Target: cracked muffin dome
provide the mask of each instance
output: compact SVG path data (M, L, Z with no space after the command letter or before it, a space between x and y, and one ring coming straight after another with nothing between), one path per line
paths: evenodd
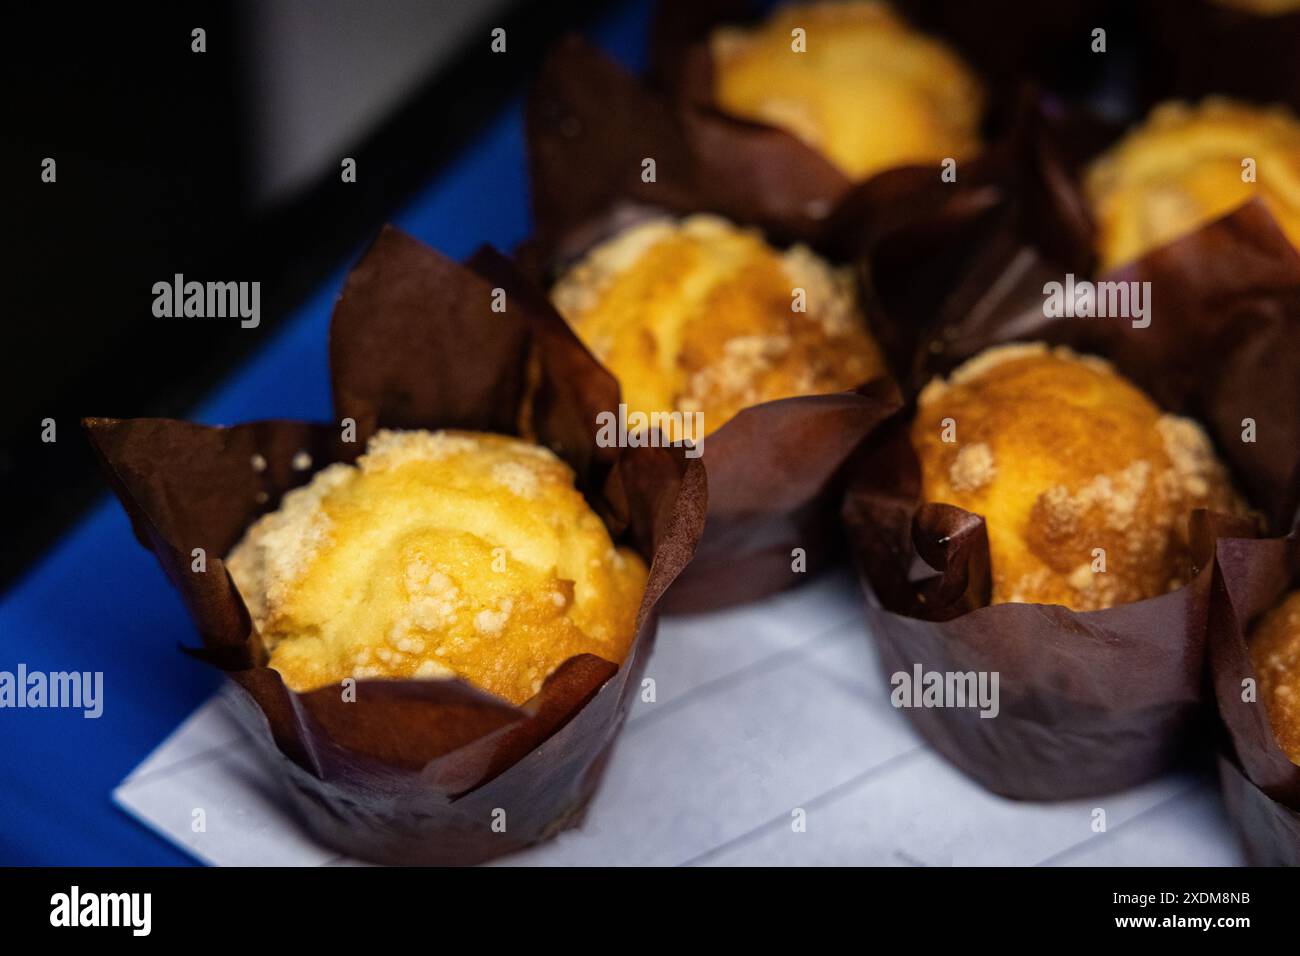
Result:
M561 277L552 290L552 301L590 351L617 377L629 413L702 413L705 434L718 428L746 407L773 399L851 389L884 373L883 357L859 310L855 283L849 268L834 268L799 244L783 252L770 247L756 231L739 228L716 216L694 215L679 221L663 218L643 222L596 246Z
M586 652L621 664L632 642L648 570L637 553L614 545L605 526L576 489L572 470L546 448L504 436L456 431L378 431L355 466L336 462L317 473L307 485L287 493L278 509L255 522L227 558L227 566L270 653L269 666L280 672L289 687L301 692L352 678L416 678L457 676L517 705L529 700L564 659Z
M1192 420L1165 413L1102 359L1036 343L994 347L968 361L944 380L936 378L921 393L911 436L922 470L922 501L955 505L985 518L992 566L992 603L1015 602L1058 604L1084 612L1160 595L1187 583L1190 574L1189 515L1196 508L1248 515L1203 431ZM1094 548L1103 550L1104 571Z
M1259 699L1264 705L1279 746L1295 764L1300 765L1300 591L1294 591L1264 617L1256 627L1249 643L1250 654L1258 679Z
M1146 121L1091 164L1085 176L1085 190L1097 224L1097 250L1103 270L1122 265L1193 232L1258 197L1293 245L1300 247L1300 122L1283 107L1261 107L1222 98L1209 98L1198 105L1170 101L1154 108ZM1253 182L1250 168L1242 164L1253 159Z
M881 2L821 2L780 7L767 21L754 28L726 27L714 31L710 39L714 103L723 111L737 117L782 128L820 152L850 178L860 181L889 168L969 157L978 151L983 95L979 81L958 55L941 42L913 29ZM794 31L802 28L806 47L801 53L794 48Z

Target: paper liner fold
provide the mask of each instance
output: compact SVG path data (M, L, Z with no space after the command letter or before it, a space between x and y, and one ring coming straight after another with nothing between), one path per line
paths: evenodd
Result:
M1212 678L1219 716L1227 738L1219 763L1220 777L1230 816L1251 862L1261 865L1300 865L1300 767L1291 761L1277 743L1264 702L1259 699L1257 678L1247 643L1258 620L1292 590L1300 586L1300 533L1293 532L1289 537L1258 540L1227 539L1218 541L1215 577L1209 608L1209 652ZM1243 700L1247 680L1256 688L1251 700Z
M352 461L376 428L462 428L514 433L519 416L527 357L545 317L507 291L507 311L494 313L491 281L388 227L349 275L332 321L330 351L338 418L356 420L355 442L344 442L342 426L273 421L217 429L163 419L85 421L89 436L141 542L150 548L185 599L204 642L192 654L225 671L241 690L242 716L279 769L301 819L317 837L342 852L377 863L473 863L531 844L578 820L592 795L652 644L659 598L689 560L703 526L707 495L702 467L673 448L622 449L595 468L588 448L571 445L559 451L577 470L579 485L600 513L621 516L613 533L641 552L651 567L634 643L622 667L587 653L564 661L533 699L518 708L459 680L357 680L354 700L345 700L342 684L295 694L266 663L266 651L221 560L256 516L276 507L283 495L330 461ZM569 400L575 382L552 388L559 404ZM504 270L503 260L486 251L475 259ZM312 456L309 471L294 468L301 451ZM206 555L206 570L194 571L194 548ZM553 430L543 421L535 431L545 441Z
M812 150L780 130L695 110L680 110L578 36L568 36L549 55L527 100L526 123L536 233L530 245L542 249L545 266L556 267L581 254L603 235L591 228L618 206L645 207L681 215L710 211L762 229L776 241L815 240L824 233L826 219L851 183ZM654 181L646 182L642 163L654 159Z

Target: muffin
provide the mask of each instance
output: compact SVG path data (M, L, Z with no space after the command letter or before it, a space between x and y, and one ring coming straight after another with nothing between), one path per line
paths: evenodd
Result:
M1157 106L1143 123L1091 164L1085 174L1085 190L1097 224L1097 250L1103 270L1128 263L1227 214L1254 198L1260 199L1293 245L1300 247L1300 122L1283 107L1266 108L1220 98L1209 98L1197 105L1171 101ZM1254 159L1253 178L1242 162Z
M861 180L893 167L967 158L978 151L983 92L972 70L946 45L915 30L880 2L824 2L780 7L767 21L753 28L719 28L710 36L714 102L724 113L784 129L824 155L850 179ZM806 49L797 51L792 32L803 29Z
M617 377L630 421L636 411L648 416L665 413L702 414L705 436L749 406L774 399L849 389L884 374L884 361L859 309L852 270L832 267L801 244L782 252L770 247L756 231L741 229L718 217L697 214L680 221L660 218L638 224L595 247L563 275L552 289L552 301L594 356ZM669 432L685 431L688 419L670 419ZM672 433L673 440L698 436Z
M1259 698L1264 704L1276 738L1281 748L1294 763L1300 765L1300 589L1288 595L1278 606L1265 615L1254 631L1249 646L1251 657L1259 682Z
M621 664L633 640L648 569L637 553L614 545L606 528L575 488L573 471L545 448L499 435L450 431L378 431L355 464L331 463L252 525L227 558L227 566L270 655L269 664L293 691L306 691L350 678L461 678L512 703L521 704L535 696L548 676L569 657L587 652Z
M1196 508L1246 514L1205 434L1193 421L1165 413L1102 359L1034 343L993 347L922 390L911 437L922 469L922 501L955 505L985 518L992 569L992 603L1017 602L1059 604L1082 612L1161 595L1188 582L1190 572L1189 513Z

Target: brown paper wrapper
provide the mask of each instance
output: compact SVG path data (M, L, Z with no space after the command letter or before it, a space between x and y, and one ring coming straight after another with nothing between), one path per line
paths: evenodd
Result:
M1061 607L1014 604L989 606L989 558L982 518L949 505L919 505L919 467L901 420L856 462L844 513L871 606L869 613L887 675L920 664L928 671L998 671L1002 714L991 720L961 709L908 709L919 731L955 764L995 792L1018 798L1057 799L1102 793L1138 783L1169 767L1202 729L1205 630L1214 538L1254 533L1239 520L1201 513L1190 516L1195 547L1192 583L1170 594L1097 612L1077 613ZM1152 282L1150 327L1136 328L1126 319L1048 319L1043 315L1044 282L1063 281L1067 272L1092 279L1091 225L1068 158L1069 141L1052 115L1046 115L1026 144L1018 182L996 225L985 233L966 272L944 295L932 323L913 332L918 343L903 382L911 395L930 377L993 345L1016 340L1041 340L1106 357L1165 407L1204 422L1243 491L1276 530L1289 527L1296 503L1300 422L1300 261L1262 208L1247 207L1104 278ZM1242 443L1242 417L1256 418L1259 440ZM906 324L907 302L876 321ZM1261 357L1274 373L1261 380Z
M707 111L679 107L643 86L639 80L577 36L563 39L546 61L527 103L526 120L536 233L529 247L543 270L554 271L633 218L628 210L655 210L682 215L707 210L762 229L774 242L823 240L832 212L852 184L821 156L790 135L772 127L735 120ZM642 180L642 161L655 159L655 182Z
M579 822L596 786L651 648L660 597L691 557L708 503L702 468L672 448L630 449L593 466L594 423L585 435L536 424L537 435L556 444L578 473L579 485L619 538L637 548L651 566L635 641L622 666L587 653L567 659L533 699L517 708L460 680L360 680L353 701L344 701L342 684L296 694L274 670L222 559L257 516L276 507L285 492L311 478L290 465L299 450L310 453L314 468L355 458L378 427L515 431L523 397L526 356L548 319L507 293L507 312L492 312L492 282L388 227L349 275L332 318L330 352L337 416L356 421L355 442L343 443L341 427L274 420L218 429L165 419L86 420L91 440L142 544L151 549L189 607L204 643L191 654L225 671L240 689L241 715L276 766L301 821L318 839L341 852L376 863L463 864L483 861L533 843ZM581 382L554 382L543 368L542 382L561 404ZM471 263L499 275L506 268L500 256L486 251ZM195 548L207 553L206 572L191 571ZM249 465L255 453L268 463L260 473Z
M1137 5L1140 31L1139 53L1145 97L1152 103L1166 98L1199 99L1208 95L1222 94L1267 103L1283 103L1300 112L1300 71L1295 63L1300 45L1300 11L1266 16L1204 0L1145 0Z
M1300 865L1300 766L1293 764L1277 743L1263 701L1243 701L1243 682L1248 679L1258 683L1247 645L1253 625L1289 591L1300 586L1300 536L1295 531L1289 537L1260 540L1229 539L1218 542L1216 571L1209 611L1209 650L1215 697L1227 741L1219 762L1220 777L1230 817L1252 863L1258 865Z

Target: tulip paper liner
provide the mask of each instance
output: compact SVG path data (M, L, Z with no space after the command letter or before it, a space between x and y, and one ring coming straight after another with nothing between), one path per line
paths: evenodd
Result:
M857 471L845 497L844 518L867 592L867 622L879 649L883 679L915 673L998 675L997 715L985 718L975 707L907 707L903 710L921 735L953 764L993 792L1019 799L1053 800L1103 794L1137 784L1176 763L1204 719L1203 686L1205 608L1215 533L1243 533L1241 521L1200 511L1191 515L1195 575L1189 584L1169 594L1100 611L1076 612L1060 606L1013 603L990 605L991 571L984 518L948 504L919 504L919 467L903 422L897 421L863 452L872 464Z
M1300 586L1300 537L1294 532L1286 538L1258 540L1225 539L1218 542L1218 558L1209 611L1209 649L1214 689L1221 721L1227 736L1227 746L1219 761L1220 778L1229 813L1251 863L1258 865L1300 865L1300 767L1291 761L1277 743L1265 706L1258 696L1258 682L1246 642L1255 623L1289 591ZM1248 679L1256 693L1245 694Z
M531 700L517 707L457 679L356 681L354 702L345 700L342 683L297 694L266 663L268 654L221 560L257 516L277 506L284 493L310 479L292 463L305 450L316 469L334 461L353 461L376 428L455 428L514 433L518 420L528 351L546 318L508 294L506 312L493 312L493 283L388 227L351 272L335 308L329 337L336 414L356 422L355 442L345 442L341 426L269 421L223 428L162 419L87 419L88 434L141 542L152 551L187 603L204 643L191 654L225 671L241 690L242 716L279 770L292 804L310 831L328 846L364 860L389 863L458 864L484 861L535 842L579 821L596 787L652 645L659 598L691 557L708 502L702 468L674 448L623 450L597 468L576 433L556 434L543 422L536 431L576 467L580 487L620 539L637 548L651 567L634 643L621 666L587 653L566 659ZM484 252L474 261L501 271L501 257ZM198 548L206 553L206 571L193 571ZM563 401L572 382L552 391ZM266 462L260 472L249 464L256 455Z
M1300 10L1268 16L1206 0L1143 0L1135 5L1139 14L1139 55L1145 96L1152 101L1168 98L1198 99L1207 95L1228 95L1267 104L1282 103L1300 113L1300 72L1295 65L1300 42Z
M545 251L545 265L552 268L578 256L602 236L592 230L619 206L648 207L678 214L710 211L759 228L776 241L817 240L824 235L836 204L851 186L839 170L795 138L775 128L726 119L694 110L680 110L642 85L637 79L576 36L564 39L549 56L527 103L527 128L536 235L532 245ZM655 180L645 182L642 163L654 159Z
M987 542L982 518L943 504L919 505L919 466L901 419L866 448L853 465L844 511L887 675L921 664L927 671L998 671L1002 709L997 719L954 708L907 711L919 731L954 763L994 792L1021 798L1056 799L1103 793L1140 782L1172 764L1195 735L1205 704L1203 681L1209 564L1215 535L1255 533L1235 518L1193 515L1196 577L1173 593L1096 612L1076 613L1057 606L1014 604L991 606ZM1063 281L1070 270L1092 279L1091 223L1063 144L1047 112L1027 141L1021 176L996 226L988 231L964 273L943 295L933 322L919 330L899 318L921 311L881 310L878 325L899 325L919 343L903 376L904 390L913 395L927 379L996 344L1035 339L1106 357L1166 408L1204 422L1248 499L1277 530L1289 528L1300 486L1300 261L1265 210L1252 204L1101 279L1152 282L1150 326L1138 329L1126 318L1047 318L1044 307L1044 283ZM1243 442L1243 418L1255 419L1256 442ZM888 242L869 253L875 259L888 254Z

